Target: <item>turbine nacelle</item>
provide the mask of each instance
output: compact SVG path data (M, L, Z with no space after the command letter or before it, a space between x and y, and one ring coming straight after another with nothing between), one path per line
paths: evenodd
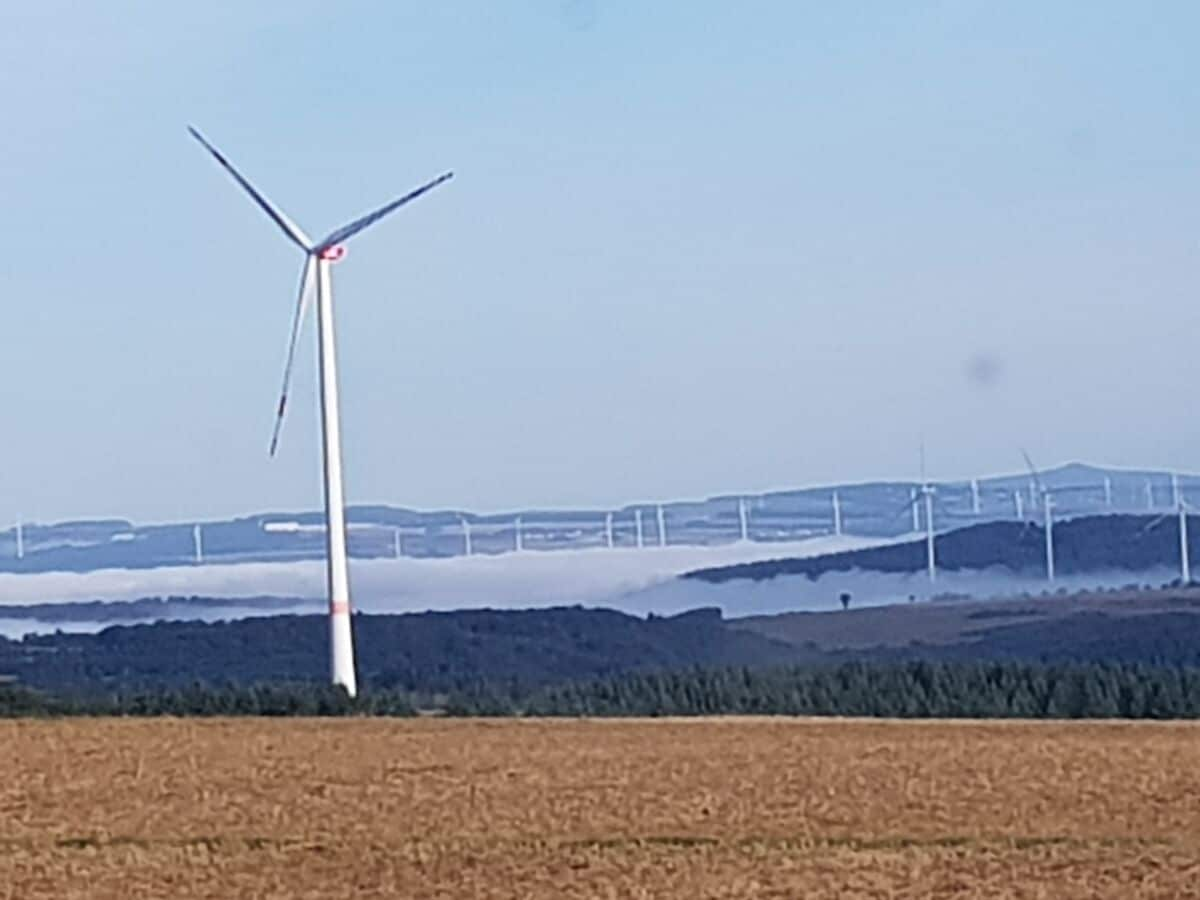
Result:
M319 241L315 241L246 179L221 152L196 129L189 126L189 132L250 197L257 206L269 217L288 239L307 254L301 274L298 296L285 362L280 401L277 411L269 451L270 455L274 455L286 406L287 397L298 337L317 279L318 262L334 263L342 260L346 254L345 242L398 209L452 178L454 173L448 172L335 230Z

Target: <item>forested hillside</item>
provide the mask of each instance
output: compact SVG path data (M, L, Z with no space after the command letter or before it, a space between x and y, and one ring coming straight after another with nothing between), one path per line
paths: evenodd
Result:
M443 691L490 679L527 685L604 676L631 671L796 661L798 651L757 634L727 629L718 610L700 610L675 617L643 619L607 610L559 608L518 611L477 610L403 615L355 615L354 626L361 680L374 686ZM326 617L285 615L216 623L162 622L150 625L114 626L95 634L55 634L31 636L19 641L0 640L0 670L34 686L76 689L184 685L195 682L324 681L328 667L328 625Z
M1121 570L1137 573L1164 566L1179 568L1179 530L1173 518L1164 519L1155 528L1147 529L1157 516L1105 515L1078 518L1054 525L1056 568L1060 575ZM999 566L1015 572L1040 572L1044 570L1045 538L1040 525L1001 521L975 525L936 536L937 565L944 570L985 569ZM923 571L927 564L925 540L921 540L807 558L788 558L703 569L688 573L684 577L714 583L743 579L760 580L798 574L812 579L828 572L858 570L894 573ZM1200 529L1200 519L1189 517L1189 529Z
M612 611L577 608L513 611L471 610L448 613L354 616L360 680L370 692L391 689L428 694L475 692L476 696L506 697L544 687L633 675L737 667L756 669L788 664L826 666L854 660L891 664L914 660L977 663L991 660L1048 663L1121 663L1200 667L1200 598L1195 591L1159 591L1051 597L1010 601L929 603L823 613L801 613L727 620L714 608L667 618L639 618ZM327 680L328 626L325 616L284 615L217 623L179 622L110 627L96 634L47 634L16 641L0 640L0 673L34 687L77 693L177 688L194 684L323 683Z

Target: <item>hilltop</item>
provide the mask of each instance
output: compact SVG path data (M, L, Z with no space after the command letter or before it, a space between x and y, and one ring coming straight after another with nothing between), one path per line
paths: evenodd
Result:
M1063 576L1114 571L1143 572L1166 566L1179 567L1179 537L1174 519L1164 520L1156 528L1146 529L1158 516L1113 514L1081 517L1053 525L1056 571ZM1037 524L999 521L965 527L935 536L938 569L948 571L1004 569L1014 573L1041 573L1045 566L1045 533ZM700 569L687 573L682 577L710 583L721 583L743 579L759 581L786 576L803 576L813 580L827 573L857 570L890 573L924 572L927 562L924 538L906 542L804 558L787 558ZM1200 517L1188 516L1189 530L1200 536Z

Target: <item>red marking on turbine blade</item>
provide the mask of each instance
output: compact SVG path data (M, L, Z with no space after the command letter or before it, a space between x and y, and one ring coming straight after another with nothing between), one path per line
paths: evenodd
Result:
M348 601L342 600L330 602L330 615L350 615L350 605Z
M341 260L346 254L346 248L342 245L335 245L322 251L320 255L323 260L333 262Z

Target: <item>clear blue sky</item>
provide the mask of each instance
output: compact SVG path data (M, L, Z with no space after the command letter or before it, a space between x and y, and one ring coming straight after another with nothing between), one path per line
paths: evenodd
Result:
M1193 3L696 3L587 2L80 4L49 0L9 8L0 37L2 270L0 520L117 514L146 521L320 505L313 341L308 331L279 459L265 454L300 257L185 134L194 122L305 228L321 233L450 167L458 178L357 240L336 270L350 500L475 508L600 504L912 473L923 433L933 474L949 477L1019 468L1021 444L1045 465L1069 459L1200 469L1200 429L1193 400L1200 359L1200 7ZM967 375L972 359L991 361L995 376L983 385Z

